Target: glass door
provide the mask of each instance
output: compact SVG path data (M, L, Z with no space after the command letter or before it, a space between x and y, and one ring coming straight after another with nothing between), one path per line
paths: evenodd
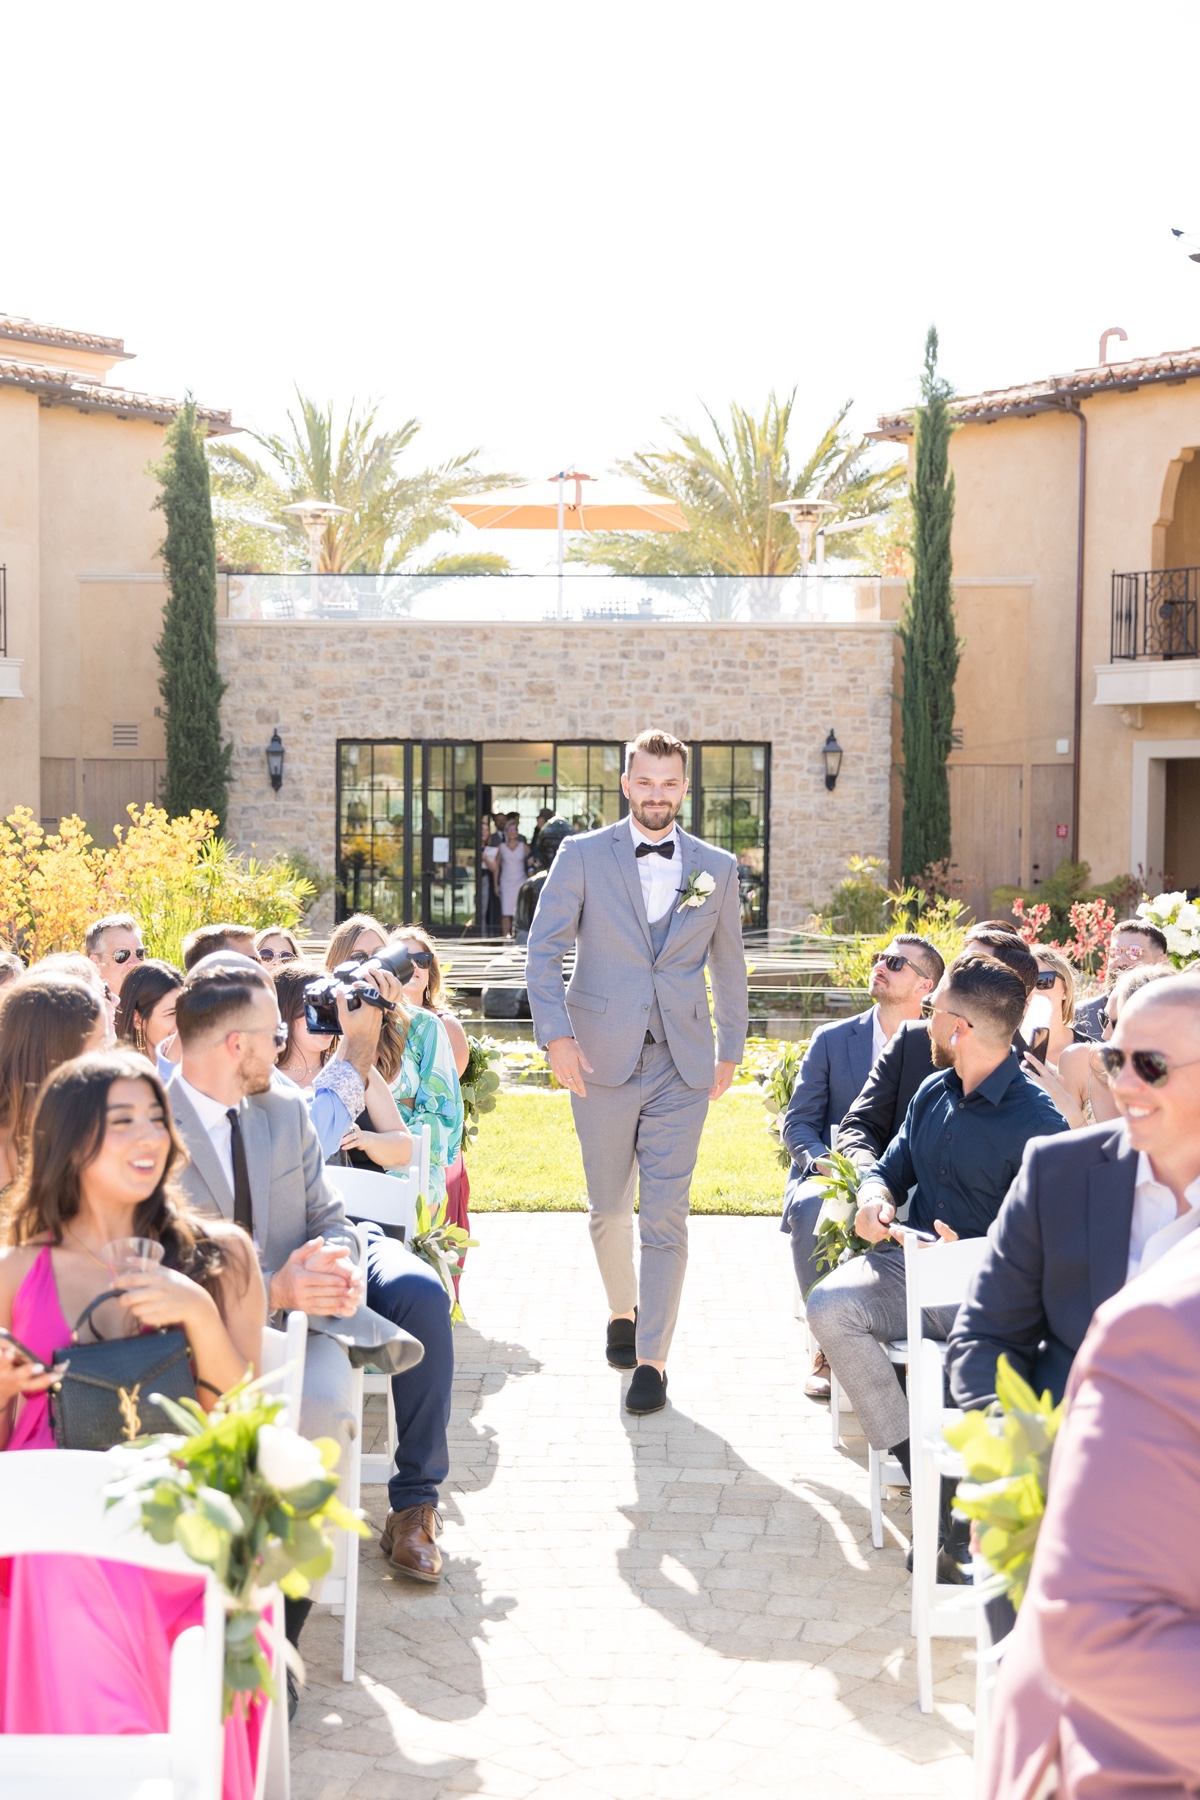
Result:
M477 934L480 928L477 901L480 889L481 805L480 780L481 746L475 743L427 742L413 746L412 811L412 891L421 922L432 932L441 935Z

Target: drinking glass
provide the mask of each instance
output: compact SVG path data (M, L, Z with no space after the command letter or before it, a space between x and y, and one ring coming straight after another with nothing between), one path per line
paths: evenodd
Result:
M114 1277L128 1274L153 1272L164 1257L164 1247L160 1242L140 1237L125 1237L110 1242L103 1247L102 1258L108 1265Z

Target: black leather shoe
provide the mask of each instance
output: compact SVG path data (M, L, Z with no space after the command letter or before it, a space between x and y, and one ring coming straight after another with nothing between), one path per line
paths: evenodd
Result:
M287 1698L287 1711L289 1722L294 1720L298 1706L299 1695L297 1683L293 1671L289 1668L286 1672Z
M939 1584L954 1585L973 1585L973 1572L969 1566L959 1564L952 1553L943 1545L939 1545L936 1570L936 1580ZM911 1574L913 1569L913 1552L911 1545L906 1557L906 1568Z
M626 1371L636 1369L637 1363L635 1338L636 1334L636 1308L634 1320L621 1318L610 1320L607 1328L606 1359L611 1367Z
M648 1414L664 1408L666 1404L667 1377L647 1362L637 1366L625 1398L625 1410L633 1414Z

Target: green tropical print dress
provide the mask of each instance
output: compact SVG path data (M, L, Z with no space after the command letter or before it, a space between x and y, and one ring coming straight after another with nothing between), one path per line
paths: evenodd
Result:
M406 1044L401 1069L391 1089L405 1121L414 1130L428 1123L430 1130L430 1192L426 1197L431 1210L436 1214L446 1196L446 1169L454 1162L460 1148L464 1126L464 1109L453 1054L446 1032L434 1013L414 1007L409 1013Z

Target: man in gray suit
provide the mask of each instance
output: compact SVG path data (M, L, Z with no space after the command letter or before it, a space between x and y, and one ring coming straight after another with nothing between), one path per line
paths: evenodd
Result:
M545 1047L553 1075L569 1091L587 1179L590 1231L610 1309L606 1354L611 1366L636 1371L624 1403L631 1413L653 1412L666 1404L666 1366L686 1265L688 1195L708 1102L725 1094L743 1052L748 1010L736 859L680 830L675 821L687 791L687 746L667 732L645 731L627 747L622 786L631 814L616 825L565 839L543 887L527 946L527 984L537 1039ZM635 1191L639 1191L640 1283L634 1269L632 1220ZM564 993L563 958L574 947L576 956L570 984ZM705 975L708 966L717 1034L716 1062Z

